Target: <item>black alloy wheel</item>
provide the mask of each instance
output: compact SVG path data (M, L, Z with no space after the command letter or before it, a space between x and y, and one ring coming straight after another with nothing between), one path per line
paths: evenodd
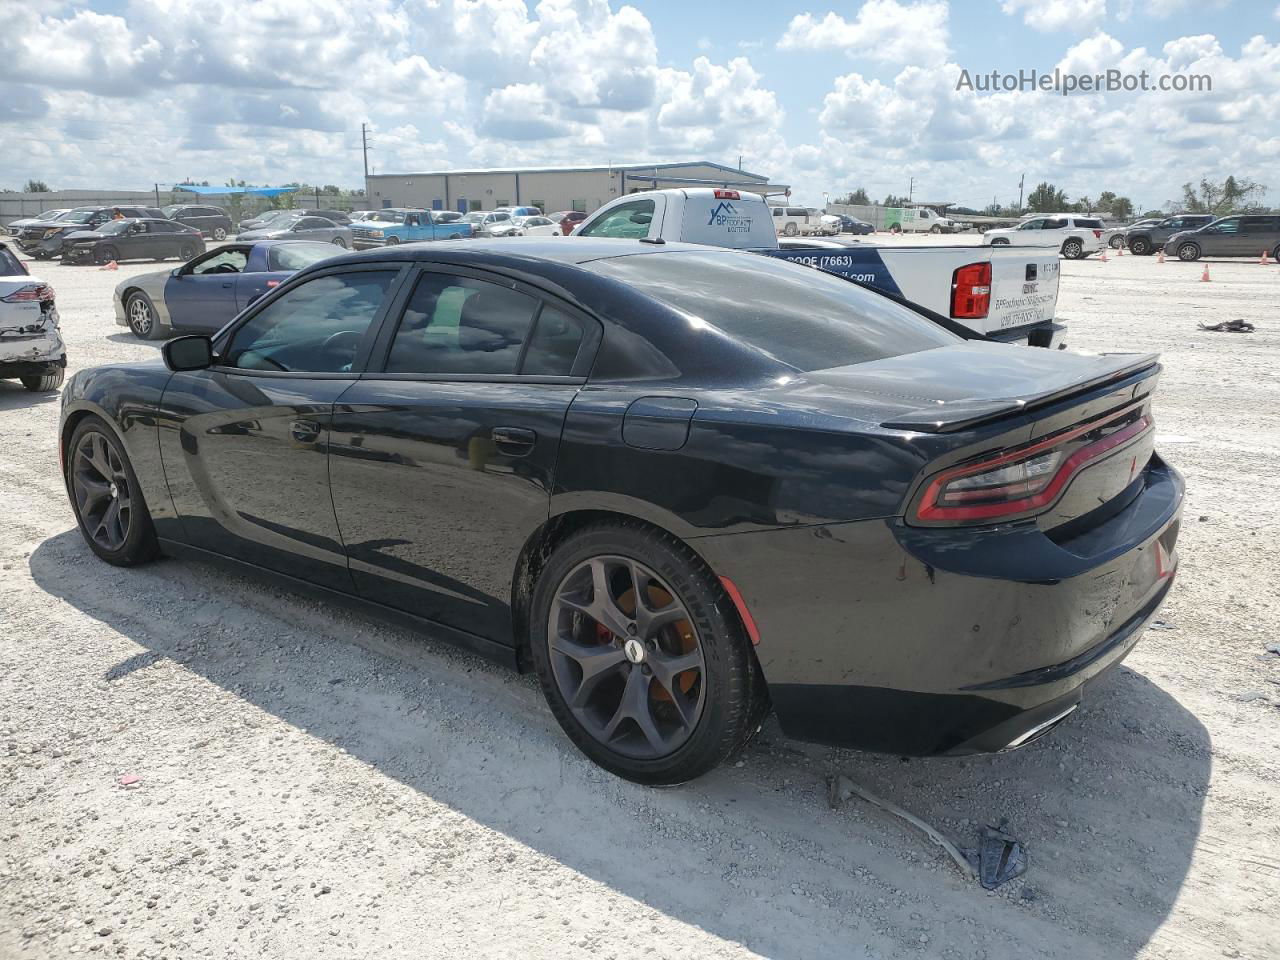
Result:
M184 243L180 248L178 254L178 258L185 262L194 258L198 252L197 247L192 243Z
M531 613L530 650L544 693L561 726L581 750L605 769L641 784L681 783L706 772L740 749L758 729L769 704L762 677L737 614L720 584L684 544L654 530L613 524L589 528L570 537L555 550L538 579Z
M66 459L66 481L81 532L94 553L108 562L122 566L128 566L154 558L158 552L154 529L132 467L118 442L103 422L95 417L87 417L76 429L69 444Z
M119 260L119 253L118 248L108 244L98 248L97 259L100 264L105 264Z
M1130 241L1129 246L1131 253L1142 256L1152 253L1152 245L1149 239L1145 237L1135 237Z

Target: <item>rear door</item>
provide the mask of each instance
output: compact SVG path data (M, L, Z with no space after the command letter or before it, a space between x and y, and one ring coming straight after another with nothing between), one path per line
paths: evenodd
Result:
M1252 215L1242 217L1241 234L1243 254L1261 256L1264 251L1269 255L1280 241L1280 217L1269 215Z
M340 540L329 487L328 454L334 400L355 383L368 358L376 328L407 266L370 263L312 274L246 316L214 344L219 363L207 370L173 374L162 401L170 416L160 434L165 475L186 540L195 546L333 589L352 590L344 550Z
M567 306L500 275L461 268L427 266L411 279L375 347L370 371L341 396L333 418L329 465L335 509L356 586L363 597L477 635L511 644L510 600L514 569L523 544L548 516L550 492L565 416L584 379L600 333L596 322Z

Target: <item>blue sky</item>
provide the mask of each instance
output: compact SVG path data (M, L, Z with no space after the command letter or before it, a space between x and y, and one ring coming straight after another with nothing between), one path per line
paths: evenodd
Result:
M360 183L359 125L366 120L374 130L373 166L382 171L478 166L704 158L748 167L795 186L797 198L809 202L863 185L875 196L904 192L914 175L917 196L976 205L1016 199L1018 177L1052 180L1073 196L1110 189L1153 207L1177 199L1183 181L1236 174L1268 183L1280 157L1280 0L857 0L841 3L741 2L730 5L586 0L261 0L251 8L192 0L43 0L6 6L8 28L0 37L0 186L17 187L30 176L61 186L140 187L182 179ZM1215 84L1211 94L979 94L954 90L959 71L1051 69L1059 63L1083 73L1106 69L1207 73ZM1269 198L1280 203L1280 181Z

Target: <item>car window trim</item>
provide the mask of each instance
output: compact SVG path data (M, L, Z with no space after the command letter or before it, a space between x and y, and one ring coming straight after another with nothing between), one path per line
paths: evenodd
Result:
M355 264L335 264L307 273L299 272L260 298L213 336L215 363L208 369L230 375L267 375L274 378L311 379L356 379L367 369L373 348L384 324L388 311L401 293L406 276L412 272L404 262L388 261L374 261ZM225 366L217 361L237 331L273 302L303 283L330 275L363 272L384 272L388 270L397 271L382 305L372 319L358 349L349 371L331 372L285 371L248 371L241 368Z
M392 302L372 347L366 368L361 374L361 379L380 380L414 380L428 382L558 383L580 385L586 383L603 338L603 325L599 319L545 290L500 272L442 262L417 262L399 289L397 299L402 302ZM521 350L518 366L522 364L544 308L550 304L583 324L583 336L569 376L556 376L516 374L440 374L390 372L385 369L395 334L398 330L407 304L421 276L432 273L451 275L493 283L534 298L538 303Z

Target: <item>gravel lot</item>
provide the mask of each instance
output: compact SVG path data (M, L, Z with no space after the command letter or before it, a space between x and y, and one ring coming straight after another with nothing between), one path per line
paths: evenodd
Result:
M1212 283L1198 283L1203 265L1131 257L1064 263L1060 314L1070 320L1069 344L1080 349L1161 350L1167 364L1157 406L1163 451L1189 482L1179 579L1162 617L1108 684L1054 735L1012 755L921 762L806 746L785 740L771 723L738 764L676 790L648 790L609 777L581 757L557 729L534 684L433 641L187 561L122 572L94 560L78 535L57 470L57 402L0 382L0 481L8 506L0 546L0 958L60 958L79 953L130 957L395 958L865 957L1068 958L1280 957L1280 656L1265 653L1279 624L1280 266L1211 261ZM963 879L942 851L908 825L856 799L830 810L823 778L840 772L969 845L981 825L1002 823L1029 848L1028 874L991 894ZM157 267L125 264L119 272L34 264L56 286L72 369L155 354L113 323L109 292L123 276ZM1198 332L1196 322L1241 318L1259 324L1251 335Z

